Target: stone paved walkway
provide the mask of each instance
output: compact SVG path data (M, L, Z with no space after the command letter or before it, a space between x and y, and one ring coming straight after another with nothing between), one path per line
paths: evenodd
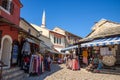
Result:
M64 64L59 65L57 64L53 64L52 66L52 70L49 72L46 71L46 72L39 76L35 76L24 79L27 80L120 80L120 75L110 74L96 73L87 72L85 69L82 69L78 71L74 71L67 69L66 68Z

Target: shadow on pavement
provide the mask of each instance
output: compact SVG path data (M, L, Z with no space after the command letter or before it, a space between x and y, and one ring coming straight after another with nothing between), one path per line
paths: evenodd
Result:
M26 80L43 80L48 76L49 76L58 71L62 69L64 69L60 67L59 64L52 64L51 67L51 71L46 71L42 74L38 76L30 76L29 79Z

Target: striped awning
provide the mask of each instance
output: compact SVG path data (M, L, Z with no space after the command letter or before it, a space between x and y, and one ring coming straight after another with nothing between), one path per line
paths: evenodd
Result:
M120 44L120 36L116 37L105 38L94 40L91 42L89 42L81 44L81 47L88 47L99 46L112 45L116 44Z
M72 49L78 48L78 45L74 45L74 46L67 47L62 49L61 51L66 51Z

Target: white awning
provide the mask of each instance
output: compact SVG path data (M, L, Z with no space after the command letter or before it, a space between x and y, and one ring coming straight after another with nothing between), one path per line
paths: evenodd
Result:
M48 52L49 50L49 52L58 54L60 52L55 51L51 49L47 49Z
M35 41L29 38L26 38L27 41L31 43L37 43Z
M81 44L81 47L88 47L99 46L112 45L116 44L120 44L120 36L116 37L105 38L94 40L91 42L89 42Z
M46 50L50 52L51 53L60 53L54 50L49 46L48 46L44 43L40 43L40 45L41 49L44 49L44 52ZM41 51L42 51L43 50L41 50Z
M64 51L72 49L78 48L78 45L73 45L75 46L71 46L66 48L61 49L61 51Z

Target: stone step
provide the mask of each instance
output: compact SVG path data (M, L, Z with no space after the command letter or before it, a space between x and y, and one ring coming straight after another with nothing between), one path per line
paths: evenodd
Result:
M26 76L23 70L19 70L21 69L18 67L13 68L4 70L3 71L2 77L3 75L2 80L22 80L22 78Z
M7 80L23 80L25 78L29 77L29 75L25 73L18 75Z
M2 73L4 75L5 74L9 74L7 73L13 72L21 69L19 68L21 67L13 67L15 68L5 69L4 69Z
M105 69L103 69L99 72L107 74L113 74L120 75L120 71L118 70Z

